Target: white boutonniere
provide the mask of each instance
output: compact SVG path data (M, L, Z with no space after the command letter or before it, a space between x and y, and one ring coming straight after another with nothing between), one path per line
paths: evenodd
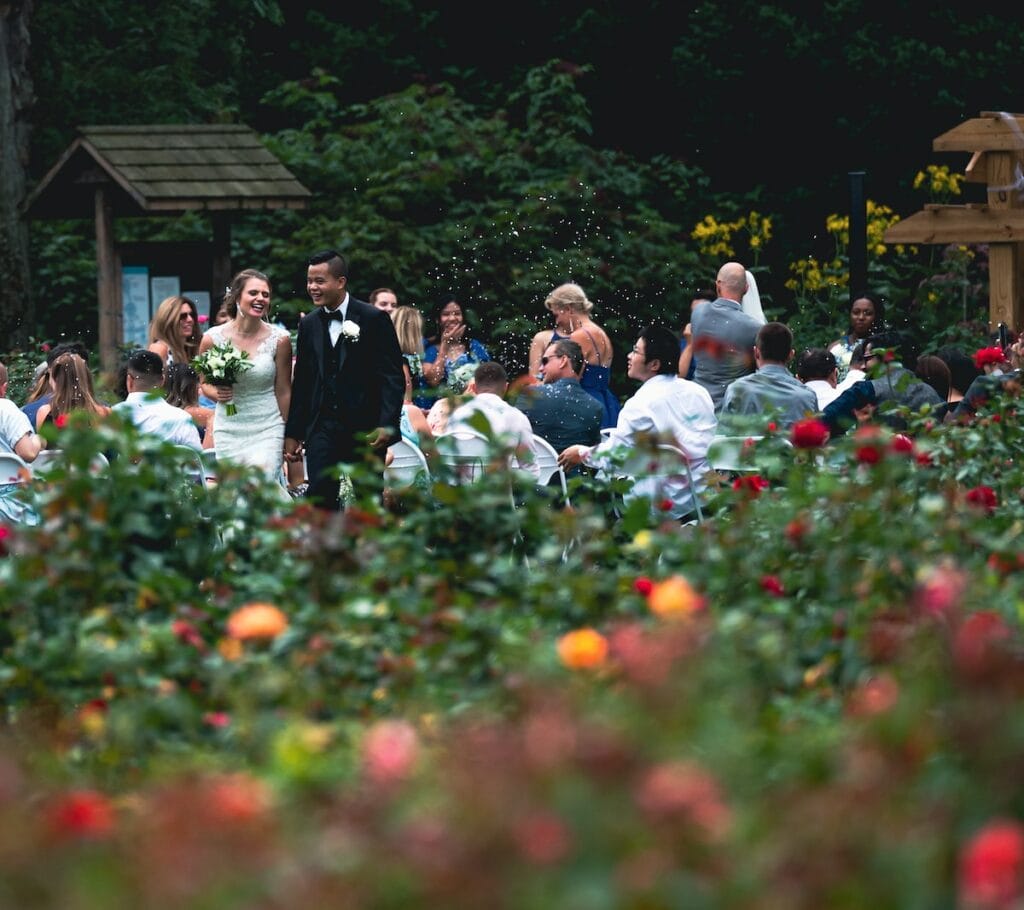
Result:
M341 336L348 342L354 343L359 340L360 332L360 326L355 321L345 319L341 325Z

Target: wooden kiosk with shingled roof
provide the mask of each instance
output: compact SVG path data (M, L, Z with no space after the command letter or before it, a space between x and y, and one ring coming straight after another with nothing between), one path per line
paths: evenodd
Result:
M965 174L967 181L985 184L987 188L987 204L925 205L924 210L896 223L885 232L886 243L989 244L990 320L993 327L1003 322L1016 331L1024 331L1024 115L1001 112L982 112L979 117L964 122L933 140L934 151L972 153Z
M74 219L91 217L95 220L99 314L99 344L102 363L107 370L116 367L117 349L123 340L121 258L114 231L114 218L171 215L197 210L210 212L213 231L212 253L209 273L210 289L222 289L231 279L230 239L232 213L253 210L306 207L311 194L263 145L255 131L243 125L170 125L86 126L26 200L23 208L28 219L51 218Z

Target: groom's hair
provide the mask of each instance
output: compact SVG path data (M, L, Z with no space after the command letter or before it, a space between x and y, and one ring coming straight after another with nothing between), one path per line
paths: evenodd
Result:
M317 252L308 259L308 265L316 265L327 263L330 274L335 278L348 278L348 268L346 260L343 255L332 249Z

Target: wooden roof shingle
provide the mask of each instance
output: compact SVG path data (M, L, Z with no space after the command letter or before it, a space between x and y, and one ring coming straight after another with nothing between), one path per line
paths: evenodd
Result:
M311 193L266 148L252 129L240 124L215 125L79 126L79 135L26 200L23 208L29 218L92 218L96 184L101 183L111 186L108 196L115 215L124 216L206 209L219 211L306 207Z

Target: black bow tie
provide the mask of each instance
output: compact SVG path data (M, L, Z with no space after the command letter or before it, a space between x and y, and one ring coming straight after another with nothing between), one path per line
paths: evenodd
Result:
M332 312L324 310L321 310L321 315L325 322L338 321L340 322L344 320L343 314L340 309Z

